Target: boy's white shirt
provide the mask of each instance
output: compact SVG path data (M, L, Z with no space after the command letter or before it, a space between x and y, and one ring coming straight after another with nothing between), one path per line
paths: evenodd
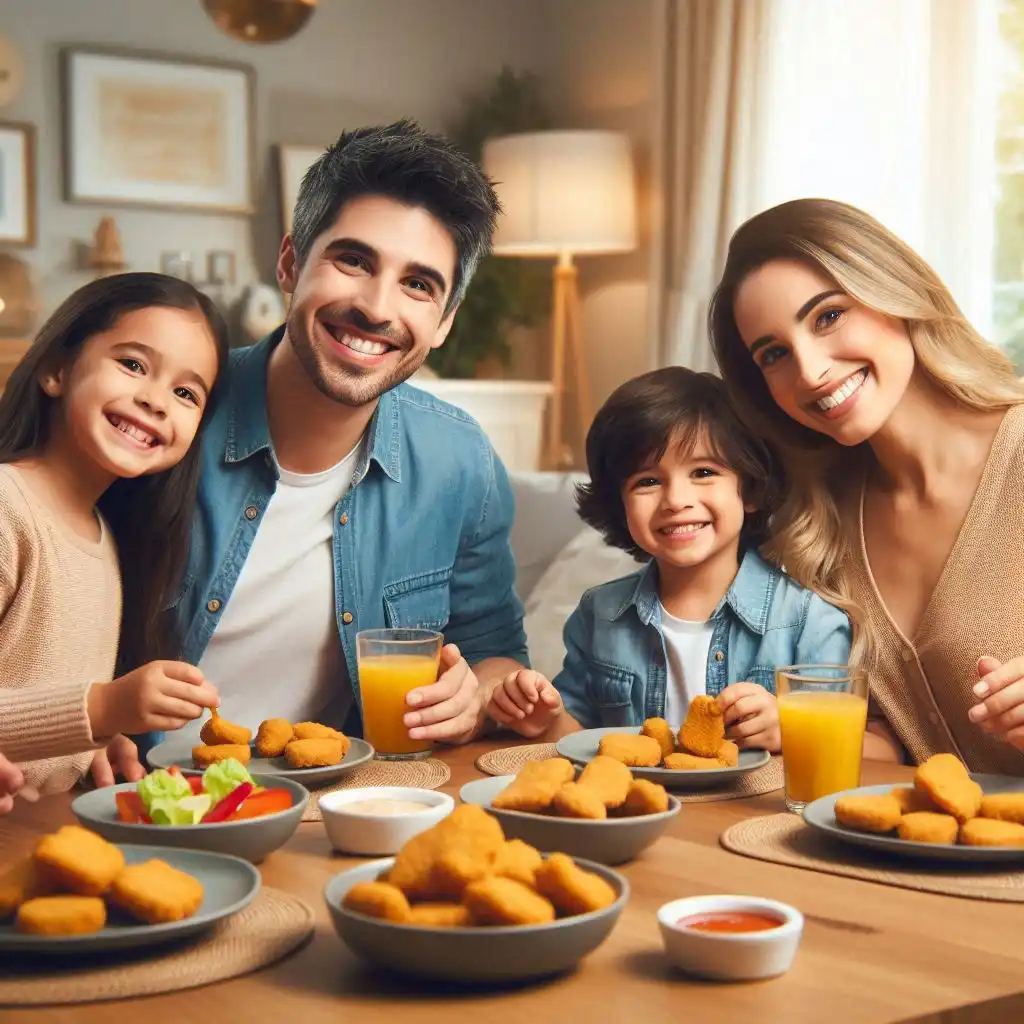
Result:
M713 634L711 621L694 621L679 619L672 615L661 605L660 609L662 633L667 654L667 680L664 717L674 729L678 729L685 719L690 703L695 696L706 693L706 681L707 661Z

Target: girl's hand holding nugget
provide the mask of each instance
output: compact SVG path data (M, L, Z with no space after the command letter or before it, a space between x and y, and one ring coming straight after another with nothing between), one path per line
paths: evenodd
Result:
M740 749L755 748L777 753L781 750L781 740L777 702L775 696L766 689L751 682L739 682L725 688L718 697L726 728L726 737L735 742Z
M512 729L527 738L535 738L545 733L563 712L563 703L560 695L552 683L539 673L533 670L521 669L508 675L492 692L487 712L493 720Z
M987 733L997 736L1019 749L1024 750L1024 657L1019 657L1003 663L992 657L981 657L977 669L980 680L974 687L974 693L981 701L968 712L969 719Z

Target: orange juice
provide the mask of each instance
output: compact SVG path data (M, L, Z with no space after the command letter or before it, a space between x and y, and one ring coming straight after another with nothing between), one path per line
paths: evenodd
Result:
M823 796L859 786L863 743L867 716L867 700L850 692L786 692L778 698L787 802L806 804Z
M406 703L407 694L418 687L434 684L438 677L438 657L405 654L361 657L358 666L365 739L381 754L412 754L427 751L431 746L429 741L410 738L402 717L411 709Z

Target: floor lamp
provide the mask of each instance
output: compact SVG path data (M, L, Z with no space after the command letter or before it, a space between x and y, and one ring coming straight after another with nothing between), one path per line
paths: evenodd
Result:
M634 177L629 140L621 134L606 131L574 130L517 134L488 140L483 149L483 168L495 183L504 211L496 231L494 253L501 256L554 258L551 363L552 396L545 439L543 463L546 469L562 469L573 462L564 437L567 356L571 360L580 430L584 436L592 418L586 355L582 338L578 278L574 257L629 252L636 246L636 210Z

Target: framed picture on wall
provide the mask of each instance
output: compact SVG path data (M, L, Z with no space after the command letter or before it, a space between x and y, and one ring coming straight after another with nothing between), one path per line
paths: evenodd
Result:
M17 246L34 246L36 238L35 129L31 124L0 121L0 245Z
M253 77L251 67L162 54L74 47L62 51L65 195L72 202L178 208L247 215L253 211Z
M278 146L280 189L280 198L282 213L282 223L284 234L292 230L292 217L295 203L302 180L309 167L324 153L326 146L303 146L286 144Z

